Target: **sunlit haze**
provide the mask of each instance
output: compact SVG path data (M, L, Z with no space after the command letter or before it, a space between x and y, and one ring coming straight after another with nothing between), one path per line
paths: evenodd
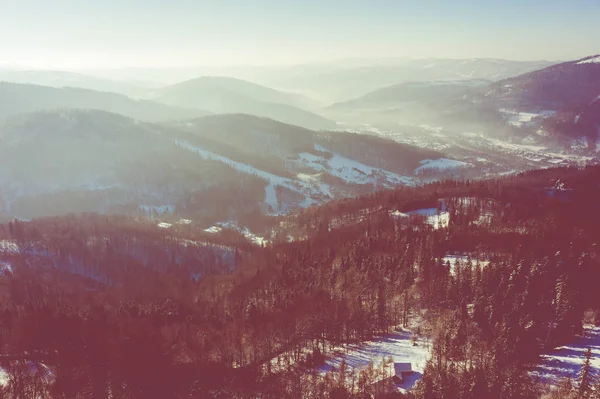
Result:
M599 52L600 23L600 2L594 0L550 1L529 0L489 1L460 0L454 1L355 0L301 1L259 0L254 1L154 0L55 0L0 0L1 17L0 30L0 65L60 69L115 68L133 66L169 67L199 65L283 65L317 62L356 57L469 58L502 58L520 60L561 60L574 59Z

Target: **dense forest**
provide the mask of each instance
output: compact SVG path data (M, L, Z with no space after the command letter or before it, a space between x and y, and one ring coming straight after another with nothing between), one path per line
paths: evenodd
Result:
M212 236L193 223L162 229L149 219L90 214L9 222L0 227L0 398L363 398L378 397L426 399L506 399L552 397L593 398L600 391L585 362L578 379L561 381L553 392L531 373L543 352L569 341L582 331L584 322L600 322L600 261L597 244L600 237L600 167L542 170L498 179L475 181L447 180L418 187L404 187L322 205L268 221L271 246L254 246L233 230ZM374 383L385 376L376 363L358 372L343 365L325 374L317 368L334 348L378 338L394 330L417 327L415 334L429 335L433 347L421 378L410 392L374 392ZM428 208L447 216L447 223L434 223L413 211ZM452 265L443 258L450 254L462 254L465 260Z

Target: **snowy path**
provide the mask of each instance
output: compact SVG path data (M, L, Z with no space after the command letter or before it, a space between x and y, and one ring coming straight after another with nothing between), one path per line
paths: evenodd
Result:
M591 325L585 325L583 336L577 338L570 344L556 348L552 353L546 355L542 355L542 360L532 375L539 377L542 381L550 383L554 385L558 383L560 379L570 375L574 379L581 368L584 358L584 352L588 347L591 348L593 355L591 363L595 374L600 370L600 327L596 327Z

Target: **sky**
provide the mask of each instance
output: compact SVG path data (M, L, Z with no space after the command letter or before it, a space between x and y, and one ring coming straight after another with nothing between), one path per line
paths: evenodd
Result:
M137 67L288 65L353 58L396 57L425 58L499 58L522 60L570 60L600 53L600 1L594 0L249 0L0 0L0 64L33 68L71 69Z

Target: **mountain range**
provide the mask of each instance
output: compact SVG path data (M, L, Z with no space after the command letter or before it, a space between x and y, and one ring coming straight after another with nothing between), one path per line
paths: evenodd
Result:
M328 129L337 126L334 122L307 110L315 108L317 103L301 95L277 91L260 85L236 79L223 77L202 77L155 90L151 99L173 106L182 107L192 107L216 113L244 113L274 119L283 122L297 125L312 129Z

